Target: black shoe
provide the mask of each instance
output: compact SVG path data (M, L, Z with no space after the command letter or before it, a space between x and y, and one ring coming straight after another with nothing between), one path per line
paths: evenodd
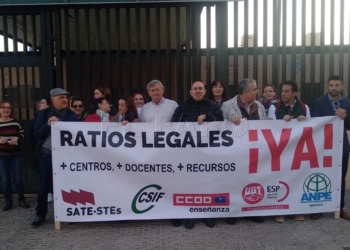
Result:
M7 211L11 209L12 207L12 203L10 202L5 202L5 205L3 207L3 211Z
M41 226L44 220L41 216L37 215L36 216L34 220L31 225L33 228L36 228Z
M232 225L234 225L236 223L237 219L235 218L227 218L226 220L227 224Z
M322 213L313 213L315 214L312 214L311 213L310 218L316 220L314 219L319 219L322 215Z
M203 220L207 227L211 227L209 228L215 227L215 223L214 219L209 219L211 218L207 219L203 219Z
M172 219L171 222L174 227L177 227L181 226L181 220L179 219Z
M256 223L264 223L264 219L262 217L258 216L254 217L248 217L246 218Z
M194 227L194 223L195 223L193 219L189 219L185 221L185 228L188 229L192 229Z
M19 206L24 208L27 209L30 207L28 203L23 199L18 201L19 202Z

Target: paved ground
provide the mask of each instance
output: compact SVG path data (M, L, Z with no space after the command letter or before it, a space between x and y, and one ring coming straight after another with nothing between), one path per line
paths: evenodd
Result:
M269 216L263 224L256 224L244 219L239 219L236 225L227 225L223 219L217 220L217 227L211 229L206 227L202 221L198 220L193 230L171 227L169 220L120 222L87 223L61 224L61 230L54 230L53 211L54 206L50 205L50 210L45 224L40 228L32 229L30 225L35 213L36 198L29 198L31 208L26 210L16 206L7 212L0 211L0 249L135 249L153 249L157 250L170 249L298 249L326 250L331 249L350 250L350 222L342 219L334 220L331 213L326 214L320 219L315 221L308 218L301 223L288 218L283 224L277 223ZM349 190L346 199L348 212L350 210L350 193ZM0 198L0 206L4 206L4 200Z

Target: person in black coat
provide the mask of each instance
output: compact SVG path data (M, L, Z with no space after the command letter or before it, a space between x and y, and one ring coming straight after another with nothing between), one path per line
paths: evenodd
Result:
M311 116L314 117L333 116L337 116L344 120L343 145L342 165L341 184L340 211L340 217L350 221L350 214L345 209L345 204L344 200L345 194L345 181L347 173L348 167L350 147L348 138L346 130L350 128L350 100L342 95L343 85L342 79L339 75L334 75L329 77L327 85L328 93L316 99L314 102L313 108L311 110ZM317 219L321 217L321 213L315 213L310 215L312 219Z
M204 122L223 121L223 116L220 109L216 104L205 97L206 92L204 84L199 81L197 81L192 84L190 92L191 97L186 101L179 105L176 109L172 117L172 122L198 122L198 124L202 124ZM194 219L187 219L185 222L185 228L190 229L194 227ZM215 227L215 223L214 219L207 218L203 220L208 227ZM178 219L173 219L172 224L176 227L181 225L181 221Z
M205 96L206 91L203 82L197 81L192 84L190 92L191 97L186 101L179 105L175 111L172 117L172 122L193 122L197 121L199 125L204 122L223 121L223 116L221 111L215 103L211 101L207 98Z

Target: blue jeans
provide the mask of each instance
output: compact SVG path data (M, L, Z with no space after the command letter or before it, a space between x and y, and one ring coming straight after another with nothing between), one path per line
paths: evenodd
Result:
M39 159L40 166L39 173L40 177L40 181L38 195L38 203L36 208L37 214L43 218L45 218L47 214L48 207L47 198L49 192L52 186L52 156L51 154L41 153L41 155Z
M20 200L24 199L24 191L22 179L21 166L21 157L18 153L17 155L0 155L0 171L5 202L12 202L11 176L11 171L12 171L15 182L15 183L19 201Z

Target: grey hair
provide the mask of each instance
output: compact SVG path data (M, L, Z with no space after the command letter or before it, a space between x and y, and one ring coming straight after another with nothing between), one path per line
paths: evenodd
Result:
M243 91L248 91L250 88L250 84L254 82L256 83L256 81L254 79L250 78L247 78L243 79L239 82L238 87L238 94L242 94L245 92Z
M156 84L158 83L163 90L164 88L164 87L162 83L158 80L153 80L151 81L147 84L146 89L147 91Z

